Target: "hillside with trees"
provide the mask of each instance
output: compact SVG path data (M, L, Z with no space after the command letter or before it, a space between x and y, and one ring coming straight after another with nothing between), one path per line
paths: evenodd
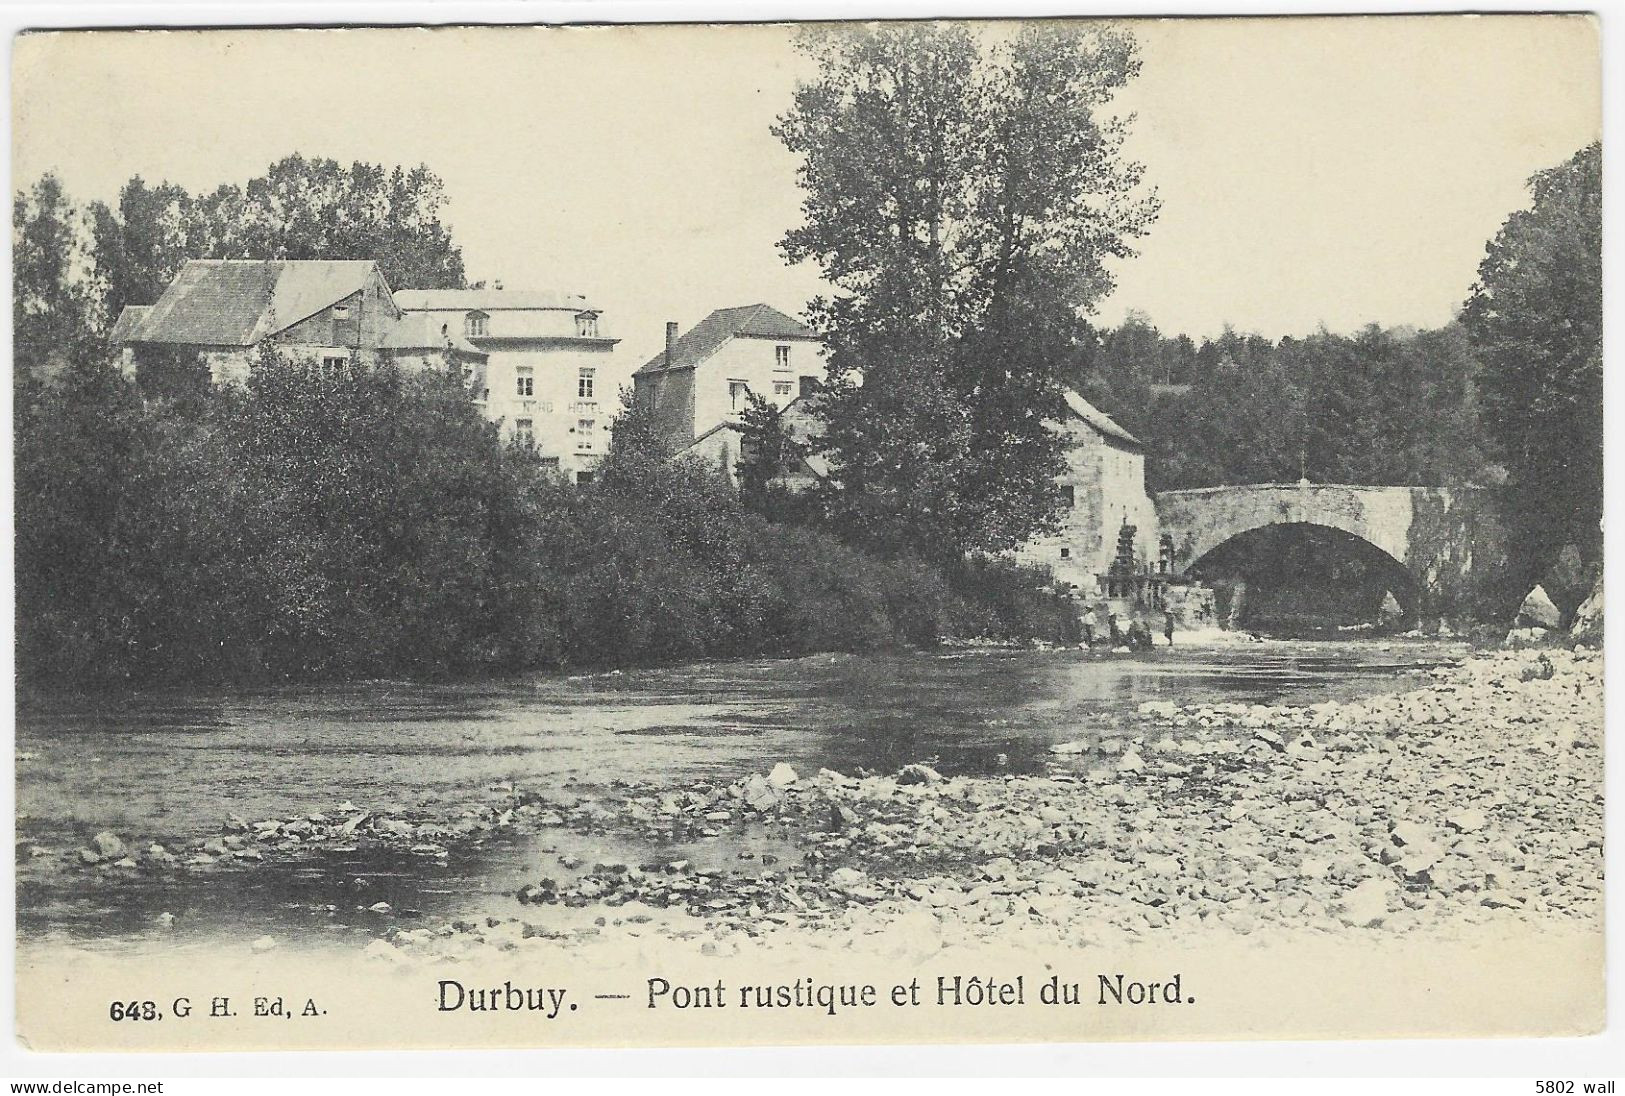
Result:
M1483 481L1499 474L1487 462L1477 416L1477 361L1461 324L1429 331L1369 327L1349 336L1322 331L1306 338L1271 339L1229 331L1199 344L1184 335L1164 336L1142 315L1131 314L1121 326L1087 334L1076 349L1069 380L1146 444L1148 487L1160 490L1307 479L1325 483L1434 486Z

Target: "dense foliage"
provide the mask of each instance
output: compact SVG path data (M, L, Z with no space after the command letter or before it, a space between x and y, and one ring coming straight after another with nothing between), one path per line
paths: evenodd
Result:
M1124 255L1155 214L1155 198L1136 195L1141 169L1120 155L1124 128L1101 111L1139 68L1132 35L1096 25L1030 24L1003 38L957 24L904 24L816 31L802 42L819 67L816 78L800 86L775 132L800 161L803 222L781 244L790 261L817 261L835 292L813 304L813 319L830 346L828 383L817 404L827 427L820 445L835 467L821 498L828 522L849 539L891 552L910 551L943 561L1007 549L1054 525L1064 441L1053 426L1061 411L1059 356L1078 328L1077 316L1111 288L1105 259Z
M174 401L144 400L111 368L74 366L49 383L26 381L16 408L18 667L24 678L71 684L446 675L579 665L623 665L701 657L867 649L900 643L925 644L953 634L1065 638L1069 624L1054 598L1034 591L1035 575L1010 569L973 602L954 594L942 572L912 559L878 560L815 530L778 525L748 511L714 468L663 458L635 414L624 418L598 484L580 489L549 474L527 447L501 445L452 372L405 373L357 366L339 377L267 353L248 382Z
M1489 245L1463 320L1484 370L1481 378L1483 419L1489 440L1510 477L1504 521L1512 537L1514 554L1528 580L1547 572L1567 544L1575 546L1586 563L1598 567L1602 559L1603 436L1601 146L1593 144L1531 179L1532 207L1512 214Z

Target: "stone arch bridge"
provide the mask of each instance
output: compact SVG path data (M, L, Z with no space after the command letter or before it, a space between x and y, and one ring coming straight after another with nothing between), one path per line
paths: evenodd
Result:
M1410 589L1394 591L1410 611L1424 615L1453 614L1468 608L1466 602L1478 597L1488 575L1504 566L1504 538L1492 515L1490 493L1482 487L1381 487L1311 483L1303 481L1160 492L1155 498L1161 533L1173 543L1172 572L1185 575L1218 547L1239 536L1271 525L1309 525L1341 530L1378 549L1408 576Z

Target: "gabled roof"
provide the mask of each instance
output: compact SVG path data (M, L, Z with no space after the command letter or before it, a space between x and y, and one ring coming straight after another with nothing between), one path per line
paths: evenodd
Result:
M362 289L377 270L372 260L236 260L190 259L141 321L135 340L143 342L231 346L250 346L305 319Z
M109 340L112 345L117 346L130 341L146 316L151 310L152 306L140 305L127 305L121 311L110 333Z
M638 369L638 374L692 368L708 359L730 339L737 336L814 339L818 336L804 324L765 303L715 310L678 339L671 349L669 367L664 349Z
M487 289L442 290L402 289L393 294L397 307L407 311L437 310L462 311L479 310L484 311L561 309L575 312L594 311L583 294L548 291Z
M429 350L450 349L466 355L488 358L488 353L471 343L462 333L459 325L448 324L441 319L426 312L417 312L404 315L387 330L381 342L382 349Z
M1071 388L1064 388L1063 395L1070 410L1081 419L1102 434L1119 442L1137 449L1143 449L1143 445L1138 439L1093 405Z

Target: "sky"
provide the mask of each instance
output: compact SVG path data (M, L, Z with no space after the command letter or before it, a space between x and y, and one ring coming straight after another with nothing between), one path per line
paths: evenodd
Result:
M725 26L88 33L24 36L14 52L14 186L54 170L76 201L111 200L132 174L197 190L247 180L287 153L428 166L447 184L446 216L472 279L584 293L599 306L627 373L660 348L666 319L690 326L712 309L762 301L794 313L823 288L816 268L786 266L775 244L800 218L794 158L769 131L809 64L792 49L789 27ZM1137 256L1114 265L1118 287L1096 312L1103 324L1142 311L1166 333L1212 336L1227 326L1272 337L1377 324L1428 327L1448 322L1469 290L1486 243L1511 211L1527 205L1526 179L1601 135L1600 69L1596 23L1582 16L1415 17L1135 20L1144 68L1111 109L1136 116L1126 152L1143 163L1163 209Z

